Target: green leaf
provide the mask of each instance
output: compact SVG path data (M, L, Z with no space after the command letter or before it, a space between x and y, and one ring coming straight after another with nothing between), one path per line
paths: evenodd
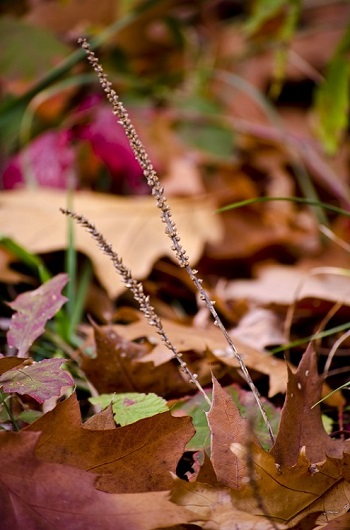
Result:
M192 422L196 430L196 434L191 439L186 446L187 451L194 451L205 450L209 455L210 451L210 431L205 412L208 412L209 406L206 400L202 394L197 394L184 403L180 401L172 407L172 411L182 410L181 411L192 417ZM211 391L206 393L211 399Z
M58 40L52 33L45 30L28 24L18 19L7 17L0 17L0 75L9 79L17 79L34 80L41 76L53 67L58 60L68 54L69 48Z
M207 123L199 125L194 123L187 122L181 124L179 127L179 132L187 144L213 155L222 158L231 158L234 152L234 139L232 131L228 128L217 124Z
M70 374L60 368L67 361L64 359L46 359L20 369L15 368L8 371L0 376L0 385L5 393L10 393L27 394L40 403L54 396L59 396L61 392L62 387L67 386L72 386L74 382Z
M315 95L315 109L318 125L316 132L326 151L330 155L335 153L342 135L347 125L349 106L349 87L350 65L348 58L342 55L338 55L331 60L328 66L324 82L317 88Z
M254 0L252 12L245 26L245 30L249 36L255 33L268 21L272 19L281 12L283 8L289 4L289 0Z
M140 393L124 393L120 394L103 394L97 397L89 398L89 401L94 405L99 405L103 410L112 402L112 408L115 421L122 426L128 425L145 418L153 416L160 413L168 411L167 402L162 398L153 393L146 394Z

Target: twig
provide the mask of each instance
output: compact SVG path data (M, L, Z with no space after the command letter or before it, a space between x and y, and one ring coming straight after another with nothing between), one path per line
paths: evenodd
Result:
M140 309L144 314L149 324L153 326L167 348L169 348L180 365L182 370L188 377L191 382L196 385L199 391L203 394L210 406L212 403L197 379L197 374L192 374L187 365L182 359L175 347L168 338L163 326L160 318L155 312L153 307L149 301L149 296L145 295L142 283L135 280L132 276L131 272L124 264L122 260L103 236L85 217L70 210L60 208L62 213L69 216L74 219L85 228L93 237L102 251L110 258L115 268L120 275L125 285L132 293L136 301L139 303Z
M201 298L205 303L209 309L213 317L215 325L221 330L243 373L244 377L250 388L254 396L269 433L272 443L274 443L274 435L271 426L264 409L257 389L240 354L234 345L232 340L214 307L215 302L211 300L202 286L202 280L196 276L198 271L190 267L189 258L181 244L176 225L171 217L171 211L164 193L164 189L161 185L157 175L141 141L138 136L135 129L130 120L127 112L114 89L111 88L111 83L108 79L94 52L90 48L89 44L86 39L81 38L78 42L86 52L88 60L97 74L102 87L112 108L113 112L118 117L118 123L122 125L130 145L147 181L148 184L157 203L157 207L161 210L161 220L166 226L165 231L172 243L171 247L177 258L180 267L184 268L192 280L199 292Z

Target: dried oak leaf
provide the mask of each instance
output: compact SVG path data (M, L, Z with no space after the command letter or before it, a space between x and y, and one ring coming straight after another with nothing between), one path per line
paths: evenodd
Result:
M82 214L95 224L133 272L135 279L147 276L157 258L164 256L174 257L169 239L166 235L153 197L121 197L90 192L76 191L74 195L74 210ZM67 245L66 226L67 222L58 209L67 205L67 193L59 190L38 189L34 190L22 190L2 191L0 199L0 230L8 236L13 238L31 252L36 253L47 252L64 249ZM221 237L221 221L215 214L215 205L209 197L195 198L174 198L169 202L184 247L190 256L193 264L201 257L205 243L219 241ZM91 259L98 278L112 298L123 292L125 288L110 260L103 254L84 229L78 228L75 235L76 248L87 255Z
M198 482L186 482L176 478L172 492L171 499L174 503L191 511L198 516L194 523L205 530L232 530L236 528L240 530L270 530L273 528L268 517L264 517L264 515L252 513L254 510L241 510L237 507L231 490L222 486L216 487ZM275 524L275 530L283 530L287 528L284 524Z
M336 303L340 301L345 305L350 305L350 276L340 274L336 267L317 267L311 268L306 262L303 266L269 265L260 266L256 270L257 278L252 280L235 280L226 285L223 299L244 299L253 300L255 304L277 304L288 306L301 299L317 299Z
M311 514L317 514L317 524L324 524L338 515L342 515L348 509L350 490L348 465L350 461L350 444L344 444L345 449L338 458L325 456L322 461L313 463L306 457L304 447L299 451L296 461L290 466L279 466L272 454L264 450L257 444L249 431L249 425L240 417L234 401L230 401L216 381L213 392L214 396L209 418L212 440L212 462L216 475L223 484L230 487L231 502L235 509L263 519L265 515L278 523L283 523L286 528L292 528ZM314 440L316 450L318 447L317 436ZM295 427L290 425L291 430ZM231 450L233 457L229 454Z
M326 455L336 458L340 458L344 448L344 442L330 438L324 429L319 406L312 408L321 398L322 394L323 378L318 374L316 354L312 345L309 345L303 356L295 373L288 366L288 382L285 402L282 411L280 425L276 440L271 452L279 466L293 466L297 461L301 448L305 446L305 454L311 463L316 463L324 460Z
M163 326L170 340L175 346L179 352L193 351L202 352L210 351L214 357L226 366L237 369L239 365L222 334L214 325L205 329L182 325L166 319L162 319ZM230 336L248 368L268 376L270 381L269 396L273 396L279 392L284 393L286 388L287 371L285 362L275 358L265 351L254 348L235 338L234 333ZM112 328L123 337L129 340L134 340L144 337L149 338L154 347L150 353L142 357L141 362L153 362L155 366L162 365L173 358L172 353L166 348L158 335L141 315L139 320L128 325L116 325Z
M82 425L79 405L75 393L68 399L58 404L54 409L25 429L31 431L42 431L36 450L37 456L51 462L60 463L91 471L99 475L95 486L102 490L115 493L124 493L167 490L172 484L170 473L175 471L187 443L195 432L189 417L175 418L168 412L144 419L127 426L109 430L93 430Z
M161 396L174 395L179 395L193 390L193 385L186 381L180 372L177 364L171 363L155 366L153 362L139 362L147 355L149 348L144 344L138 344L128 340L116 331L115 326L98 326L93 323L93 336L89 331L86 343L81 348L82 352L94 342L96 357L92 358L81 353L81 368L99 393L126 392L153 392Z
M22 364L23 364L26 359L25 358L11 357L0 357L0 375Z
M96 490L94 486L96 475L66 465L45 462L37 457L34 450L41 433L23 432L19 433L7 432L0 433L0 494L1 498L0 509L1 530L51 530L55 528L63 528L69 530L93 529L100 530L152 530L159 527L166 527L177 524L191 522L193 515L169 501L167 492L155 492L131 494L111 494Z
M194 482L186 482L176 478L171 500L175 503L196 513L199 518L194 523L207 530L211 529L232 530L232 520L240 530L272 530L272 520L276 529L311 530L324 528L333 519L341 518L348 508L348 500L350 492L350 484L342 478L341 463L328 461L318 466L318 472L313 473L309 472L309 462L301 454L296 466L283 473L277 469L273 457L254 444L249 455L246 447L239 444L233 444L239 458L245 461L249 458L252 469L246 476L246 484L237 489ZM317 526L302 525L310 517Z
M236 405L233 400L221 386L215 378L213 378L213 399L211 409L206 413L211 433L211 461L218 480L221 484L237 489L242 485L242 479L246 481L246 471L245 466L230 449L232 443L237 442L246 445L250 438L256 442L255 438L251 432L251 427L248 420L242 418Z

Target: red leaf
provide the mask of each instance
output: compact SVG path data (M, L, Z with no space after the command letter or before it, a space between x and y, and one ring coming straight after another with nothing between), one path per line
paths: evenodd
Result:
M4 392L10 393L15 392L19 394L26 394L30 396L40 403L54 396L59 396L61 392L62 387L66 386L70 386L74 384L74 380L69 373L61 369L61 365L67 361L64 359L46 359L28 366L26 366L21 369L15 368L7 371L0 376L0 386L2 386Z
M16 347L18 350L18 357L24 357L35 340L43 333L46 322L55 315L67 299L61 295L61 291L68 281L68 274L58 274L37 289L32 291L21 294L12 302L8 304L12 309L18 311L11 317L10 328L7 334L8 343L10 347Z
M191 522L194 518L193 514L169 501L167 492L153 492L138 494L109 494L95 489L94 484L97 475L61 464L44 462L35 456L35 447L40 434L23 431L19 433L5 432L0 433L0 522L1 530L50 530L55 529L78 530L85 529L108 530L150 530Z

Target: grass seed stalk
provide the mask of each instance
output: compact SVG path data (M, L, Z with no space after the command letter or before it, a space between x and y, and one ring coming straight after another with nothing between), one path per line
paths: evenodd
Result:
M89 62L96 73L114 114L117 118L118 122L123 128L136 159L142 169L143 174L161 212L160 218L165 225L165 232L171 241L171 248L175 255L180 267L185 269L198 291L201 298L209 309L215 324L221 331L225 338L234 357L238 363L245 379L253 394L269 433L272 443L274 443L274 435L265 411L258 391L243 360L221 320L214 306L216 301L211 300L202 285L202 281L198 276L198 271L192 268L187 254L181 243L180 237L164 192L164 188L161 184L149 157L131 121L125 108L107 77L95 54L90 48L89 44L85 38L80 38L78 42L85 51ZM104 253L108 255L124 282L140 305L141 310L150 324L155 328L165 345L170 349L191 382L195 384L208 400L209 398L197 380L196 374L192 374L173 345L168 338L163 328L160 318L155 314L154 309L149 303L149 299L144 293L142 284L133 279L131 273L125 266L120 258L97 230L92 223L82 216L69 210L62 210L63 213L72 217L89 231Z

